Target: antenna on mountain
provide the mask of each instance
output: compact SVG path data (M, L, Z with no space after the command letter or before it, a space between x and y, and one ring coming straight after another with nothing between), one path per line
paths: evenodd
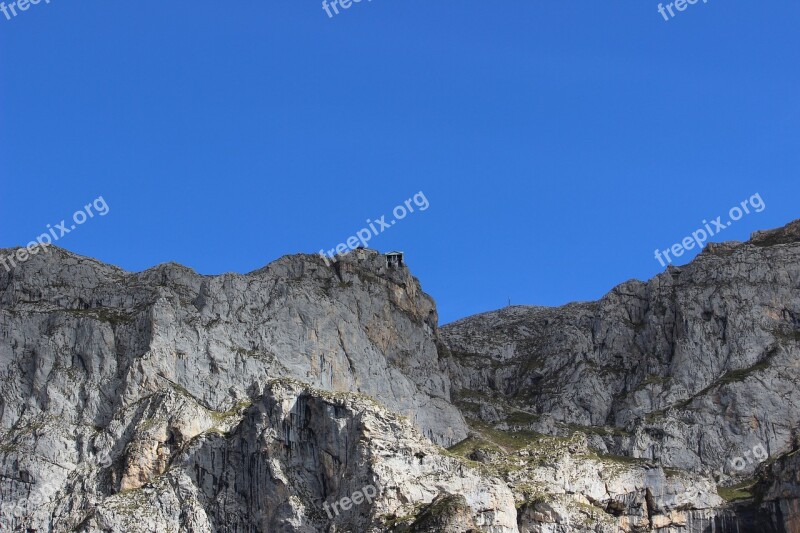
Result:
M511 299L509 296L508 301L508 307L512 306L511 305Z

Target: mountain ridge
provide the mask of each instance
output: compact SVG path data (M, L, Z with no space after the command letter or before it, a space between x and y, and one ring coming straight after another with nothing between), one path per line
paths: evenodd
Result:
M0 486L6 525L56 531L273 531L486 531L492 533L594 531L784 531L793 527L798 504L792 483L800 422L800 243L800 220L780 228L754 233L750 241L713 244L685 266L672 267L648 281L628 280L598 300L555 307L516 306L480 314L439 327L435 303L405 266L393 267L375 250L356 250L328 265L319 255L286 255L248 274L203 275L176 263L165 263L134 273L56 248L0 273ZM320 506L342 500L368 484L379 494L370 505L327 516ZM753 458L761 445L771 459L763 464ZM728 464L731 457L742 458L742 469Z

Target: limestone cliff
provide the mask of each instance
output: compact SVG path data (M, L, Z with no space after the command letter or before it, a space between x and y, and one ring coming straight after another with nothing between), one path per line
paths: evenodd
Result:
M685 267L672 267L649 282L625 282L597 302L577 303L558 308L513 307L461 320L442 329L442 365L452 382L456 401L467 417L503 429L524 430L563 436L586 434L590 447L602 453L631 458L696 473L725 486L753 487L756 470L764 461L793 451L800 418L800 227L800 220L778 230L755 233L749 242L712 245ZM732 494L742 498L748 493L741 489ZM690 506L707 510L709 502Z
M360 249L329 264L318 256L288 256L247 275L204 276L172 263L135 274L54 248L0 275L0 526L18 531L277 531L614 532L797 531L797 440L800 364L800 221L783 228L755 234L749 242L712 245L688 266L669 269L649 282L626 282L599 301L555 308L513 307L459 321L438 330L435 304L405 266L390 266L378 252Z

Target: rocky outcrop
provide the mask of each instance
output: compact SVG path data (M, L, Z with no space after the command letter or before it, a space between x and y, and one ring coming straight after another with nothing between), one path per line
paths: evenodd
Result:
M606 426L618 434L602 439L607 447L631 456L658 460L667 465L700 471L705 467L715 469L760 443L773 455L789 447L800 418L797 363L800 347L800 242L762 246L763 240L729 247L724 253L706 252L686 267L672 268L648 283L633 281L621 285L597 303L574 304L561 308L511 308L466 319L444 328L441 335L449 348L446 366L457 391L496 396L541 419L535 425ZM751 473L757 465L751 461L744 470Z
M94 505L95 498L113 491L137 490L165 472L183 445L214 425L214 417L250 402L265 383L277 378L295 378L322 390L362 393L378 399L391 410L409 417L417 428L435 443L450 446L466 437L466 426L460 413L450 402L449 379L437 371L436 307L405 267L388 268L384 257L373 251L359 251L328 265L320 256L289 256L248 275L201 276L180 265L168 264L135 274L54 248L6 272L0 269L0 382L0 492L3 502L38 501L74 485L97 492L80 505ZM112 479L96 479L96 466L107 457L115 462ZM163 399L176 391L193 402Z
M436 442L449 445L465 437L465 427L460 414L449 402L449 382L437 369L435 306L406 268L389 269L379 253L348 256L328 267L319 256L289 256L249 275L202 276L175 264L163 265L135 275L57 249L35 257L10 273L0 272L0 317L6 338L1 355L4 383L14 384L14 392L3 397L2 428L10 428L26 417L44 415L61 416L81 425L104 426L116 410L173 384L185 389L209 409L223 411L250 396L248 389L275 377L295 377L323 389L361 392L381 399L389 407L412 418L421 430Z
M586 434L593 450L647 461L700 474L727 487L752 477L761 463L791 449L800 420L800 365L800 220L780 229L756 233L748 243L725 243L709 247L688 266L671 268L647 283L632 281L620 285L598 302L571 304L560 308L512 307L462 320L442 328L442 366L451 379L458 404L469 418L502 428L510 426L555 435ZM719 527L736 522L726 510L697 517ZM697 510L713 507L692 505Z
M796 533L800 531L800 458L798 454L800 448L796 445L794 450L780 456L761 465L757 472L755 483L751 488L754 497L740 502L735 506L734 513L739 520L753 525L758 524L762 531Z
M669 269L649 282L625 282L599 301L555 308L513 307L465 319L438 330L435 305L406 267L391 267L377 251L357 250L330 263L317 256L288 256L248 275L203 276L173 263L135 274L54 248L0 275L0 527L25 531L250 531L545 532L617 532L798 531L797 467L800 365L800 220L780 229L755 233L749 242L711 245L689 266Z
M126 531L187 530L224 531L385 531L389 524L396 525L442 499L458 497L464 504L460 514L440 517L444 524L468 519L472 526L499 533L517 531L514 499L504 483L482 475L422 437L408 420L393 414L366 396L317 390L297 382L280 380L267 384L250 406L241 406L239 411L213 417L218 423L177 447L168 468L137 489L120 491L103 500L87 516L67 512L74 506L62 505L55 519L80 531ZM163 408L194 400L178 392L159 398Z

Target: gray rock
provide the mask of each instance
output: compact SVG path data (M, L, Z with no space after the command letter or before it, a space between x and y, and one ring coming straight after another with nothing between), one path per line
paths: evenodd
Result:
M649 282L627 281L599 301L554 308L512 307L462 320L438 331L435 304L405 267L390 267L378 252L359 249L329 265L319 256L288 256L247 275L204 276L172 263L135 274L54 248L0 274L0 527L20 531L212 531L599 532L792 531L798 529L798 382L800 372L800 220L780 229L755 233L749 242L710 245L691 265L669 269Z
M800 243L797 239L798 222L778 233L761 232L751 243L728 244L706 251L686 267L672 268L647 283L632 281L620 285L598 302L572 304L559 308L512 307L462 320L441 329L442 340L448 346L443 363L457 393L462 390L497 398L517 409L542 417L534 426L548 432L546 424L613 428L605 440L607 449L633 457L657 460L665 465L701 472L726 467L730 457L739 456L761 443L772 456L788 449L800 416L800 363ZM752 473L758 463L750 461L743 473ZM496 413L484 405L482 413Z
M647 283L632 280L617 287L598 302L578 303L558 308L511 307L462 320L442 328L442 369L450 376L457 403L467 415L502 428L524 415L527 429L560 436L584 432L595 450L646 460L704 475L711 482L722 477L726 486L751 477L764 460L792 450L800 412L800 220L781 229L755 233L749 242L711 245L687 267L672 267ZM737 527L736 515L709 501L679 518L693 531L713 525L724 529ZM535 506L522 515L542 514ZM758 458L757 448L767 452Z

